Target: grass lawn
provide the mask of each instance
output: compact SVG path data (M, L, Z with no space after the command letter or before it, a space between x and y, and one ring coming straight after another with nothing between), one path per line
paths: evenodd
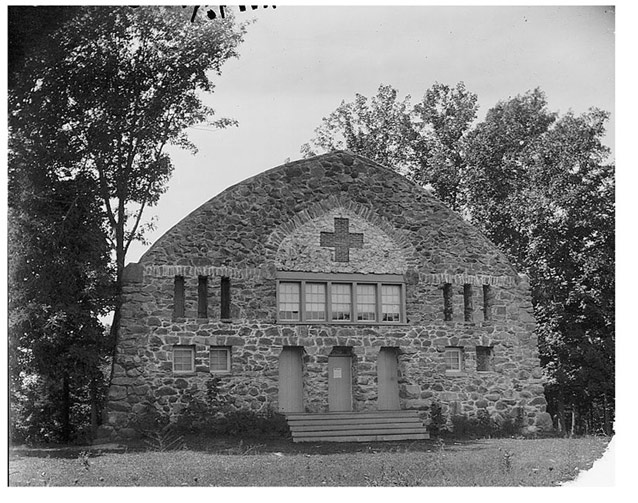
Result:
M94 448L10 449L9 484L15 486L354 486L553 486L574 479L580 470L587 470L603 453L610 439L598 437L568 439L556 438L535 439L496 439L467 441L433 440L410 442L347 444L295 444L286 440L260 440L241 442L235 440L187 439L185 449L161 452L143 450Z

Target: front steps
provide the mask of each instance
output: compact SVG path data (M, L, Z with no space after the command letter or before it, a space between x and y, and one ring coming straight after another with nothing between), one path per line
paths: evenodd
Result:
M286 417L294 442L361 442L429 439L429 435L426 428L418 416L416 411L401 410L397 411L345 412L317 413L286 413Z

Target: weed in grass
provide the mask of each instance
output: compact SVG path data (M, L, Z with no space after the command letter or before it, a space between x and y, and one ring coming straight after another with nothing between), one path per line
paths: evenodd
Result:
M184 437L173 432L171 423L155 431L147 431L146 434L147 438L143 440L150 450L161 452L165 452L171 450L185 449Z
M501 468L504 473L510 473L512 469L512 461L513 453L507 450L503 449L499 447L499 452L501 452Z
M88 451L81 451L78 455L78 460L85 471L89 471L91 466L90 459L90 455Z

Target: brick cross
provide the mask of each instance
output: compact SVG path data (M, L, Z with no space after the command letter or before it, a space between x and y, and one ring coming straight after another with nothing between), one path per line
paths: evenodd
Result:
M349 233L349 219L335 217L334 222L335 232L320 232L320 246L325 247L335 247L335 262L349 262L349 248L362 248L363 244L363 233Z

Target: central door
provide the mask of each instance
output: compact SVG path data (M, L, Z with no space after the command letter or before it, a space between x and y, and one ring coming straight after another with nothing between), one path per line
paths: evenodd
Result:
M328 370L329 374L328 381L329 405L329 411L334 412L352 411L352 358L348 355L329 355L328 360Z
M398 367L397 348L387 347L382 347L379 352L377 363L378 383L378 410L397 410L400 408L399 401L398 376Z
M282 412L303 412L303 385L302 362L303 347L284 347L280 356L279 365L279 410Z

